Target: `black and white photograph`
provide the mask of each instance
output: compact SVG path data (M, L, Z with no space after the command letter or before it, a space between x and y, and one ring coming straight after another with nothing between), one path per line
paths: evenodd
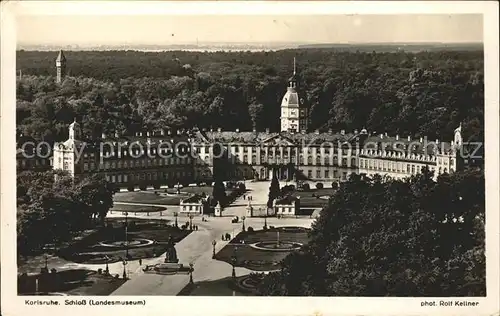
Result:
M487 286L487 269L498 276L498 267L491 267L486 254L498 265L498 239L487 252L487 219L498 219L498 191L488 203L487 188L498 189L498 100L486 106L485 15L478 13L285 14L281 13L113 15L97 14L31 14L15 16L15 104L2 103L2 125L10 123L16 168L10 164L13 146L2 148L2 176L7 168L13 175L9 184L2 183L2 199L10 199L9 208L2 203L2 226L15 231L8 259L2 254L2 280L8 260L15 262L9 270L11 285L25 306L50 305L62 295L59 305L118 305L147 306L150 296L216 297L261 297L332 297L422 298L415 304L425 313L448 307L465 314L474 314L485 299L498 294L498 280ZM498 223L494 223L493 239L498 237ZM4 186L9 186L12 194L4 195ZM3 114L6 106L12 117Z

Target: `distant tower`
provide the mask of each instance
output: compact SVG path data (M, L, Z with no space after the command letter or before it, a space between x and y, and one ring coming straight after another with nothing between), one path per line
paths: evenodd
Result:
M294 57L294 61L293 76L289 80L289 85L285 94L282 100L281 107L281 131L298 132L307 131L308 122L307 115L308 117L308 112L303 99L299 97L297 90L296 65L296 61Z
M57 76L56 81L57 83L61 83L66 74L66 59L62 50L60 50L57 58L56 61Z

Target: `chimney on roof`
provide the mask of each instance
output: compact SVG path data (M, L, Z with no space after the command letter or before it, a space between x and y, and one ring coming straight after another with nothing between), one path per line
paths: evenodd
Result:
M270 132L269 128L266 128L266 133L269 133Z
M316 135L319 135L320 133L319 129L316 129L315 132Z
M408 141L411 141L411 136L408 136Z
M216 130L219 132L223 131L222 130L220 127Z
M341 135L345 135L345 131L343 128L341 131Z
M354 134L358 134L358 130L356 128L354 131Z
M236 133L239 133L240 129L239 131L239 128L236 128Z
M253 127L253 132L256 133L257 132L255 127L254 129Z
M333 132L334 131L330 128L329 130L328 128L328 134L330 134L330 136Z
M399 140L399 135L396 135L396 140Z
M213 132L213 128L210 128L210 132Z

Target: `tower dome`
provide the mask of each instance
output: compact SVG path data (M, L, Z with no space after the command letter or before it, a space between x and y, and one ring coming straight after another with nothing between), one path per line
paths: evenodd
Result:
M293 71L293 75L289 78L289 85L285 94L282 99L281 106L281 131L284 132L286 131L295 132L305 131L307 128L307 109L305 106L303 98L300 97L297 88L297 82L296 61L294 57Z

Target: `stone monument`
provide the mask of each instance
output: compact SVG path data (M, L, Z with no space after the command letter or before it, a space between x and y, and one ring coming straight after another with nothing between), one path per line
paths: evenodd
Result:
M176 263L176 265L179 261L179 259L177 257L177 253L175 247L175 243L170 235L166 252L166 256L164 262L167 263Z
M253 208L251 204L251 200L248 200L248 204L246 208L246 216L248 217L252 217L253 215Z
M219 202L218 202L216 206L215 205L214 214L216 216L222 216L222 208Z

